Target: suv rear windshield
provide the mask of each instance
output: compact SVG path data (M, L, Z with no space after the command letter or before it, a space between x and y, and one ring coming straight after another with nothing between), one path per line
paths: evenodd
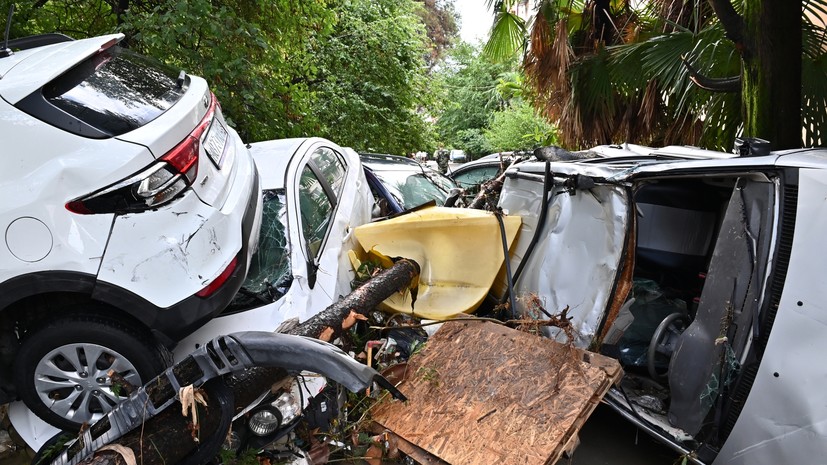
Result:
M186 86L177 87L178 72L152 59L116 46L92 56L44 86L40 92L33 93L18 104L18 108L45 122L82 136L96 138L114 137L141 127L156 118L178 101L185 92Z

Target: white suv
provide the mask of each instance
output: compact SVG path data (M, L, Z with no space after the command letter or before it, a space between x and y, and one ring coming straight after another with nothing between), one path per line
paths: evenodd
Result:
M257 244L262 205L255 163L235 131L227 126L218 103L203 79L173 70L118 46L123 34L74 41L55 35L11 41L16 52L0 58L0 139L4 142L0 175L0 230L4 234L0 249L0 403L21 398L38 416L59 427L70 429L99 418L119 400L110 375L113 371L137 386L167 366L171 358L167 349L225 308L246 278L249 258Z

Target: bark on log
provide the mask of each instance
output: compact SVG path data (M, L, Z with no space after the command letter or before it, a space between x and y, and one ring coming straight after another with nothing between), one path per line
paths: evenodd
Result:
M495 210L503 185L505 177L504 173L496 178L487 181L482 184L479 192L471 203L467 208L474 209L481 209L491 211Z
M364 315L381 302L393 294L407 289L418 275L420 268L415 262L401 258L390 268L383 271L342 299L303 323L290 330L288 334L318 338L327 327L332 329L333 339L342 333L342 322L352 311ZM138 463L142 465L167 465L176 463L189 456L198 447L191 431L190 419L181 415L180 404L176 403L146 423L123 437L116 442L132 450ZM275 382L286 376L285 370L277 368L253 368L224 380L233 391L236 411L240 411L252 402ZM218 426L220 414L215 401L211 399L208 407L199 409L200 437L205 438L213 434ZM79 465L126 465L126 461L117 452L101 451L82 461Z

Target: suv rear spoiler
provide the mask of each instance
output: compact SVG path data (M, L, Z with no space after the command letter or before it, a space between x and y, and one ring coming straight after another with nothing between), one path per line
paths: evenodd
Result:
M10 40L8 43L8 48L18 50L25 50L74 40L73 38L61 33L47 33L29 36Z

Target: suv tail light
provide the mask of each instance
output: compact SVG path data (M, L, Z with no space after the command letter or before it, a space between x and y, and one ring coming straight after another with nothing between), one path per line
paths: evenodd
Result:
M72 212L80 214L124 213L143 211L161 206L175 198L189 187L196 178L201 140L214 118L217 104L215 96L211 94L211 102L207 113L192 132L180 143L143 171L92 194L67 202L65 207Z
M225 269L215 279L202 289L195 294L198 296L204 298L208 297L217 291L231 276L237 267L238 261L237 257L234 257Z

